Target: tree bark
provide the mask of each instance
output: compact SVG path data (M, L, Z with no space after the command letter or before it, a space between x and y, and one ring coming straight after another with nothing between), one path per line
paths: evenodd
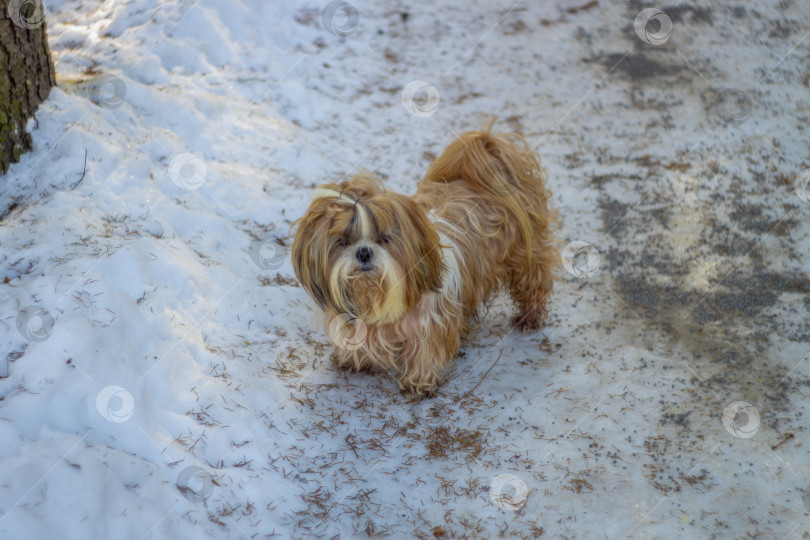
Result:
M0 174L4 173L12 162L17 162L21 154L31 148L31 137L25 130L27 121L34 113L41 102L46 99L55 83L55 73L47 41L44 7L40 0L0 0L0 86Z

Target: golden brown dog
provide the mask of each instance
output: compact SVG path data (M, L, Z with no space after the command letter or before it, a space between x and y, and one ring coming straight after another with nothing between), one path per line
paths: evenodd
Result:
M356 175L351 181L318 187L308 211L298 221L292 252L293 265L299 281L324 311L326 323L338 321L337 332L349 332L347 321L353 325L356 339L337 349L336 364L355 371L375 367L398 370L400 388L421 397L435 393L443 373L460 347L460 338L469 330L477 309L502 287L511 294L518 310L512 322L525 332L540 328L547 313L547 301L561 263L555 233L557 214L549 207L549 196L539 158L518 135L495 136L488 130L468 132L455 141L432 163L413 197L386 191L381 182L369 174Z

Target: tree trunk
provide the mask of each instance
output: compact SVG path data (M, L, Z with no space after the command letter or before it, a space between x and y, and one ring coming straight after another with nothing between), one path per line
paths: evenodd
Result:
M55 82L55 73L47 42L44 8L40 0L0 0L0 96L0 174L4 173L12 162L17 162L21 154L31 148L31 138L25 129L27 120L33 115L37 107L48 95Z

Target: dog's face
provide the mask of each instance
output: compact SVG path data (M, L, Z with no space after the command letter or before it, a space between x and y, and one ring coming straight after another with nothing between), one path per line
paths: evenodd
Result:
M438 236L423 209L408 197L385 191L379 180L368 175L359 175L349 182L320 186L307 212L296 222L298 226L292 250L292 262L299 281L322 308L355 316L370 324L382 324L396 321L411 309L425 292L440 289L443 268Z

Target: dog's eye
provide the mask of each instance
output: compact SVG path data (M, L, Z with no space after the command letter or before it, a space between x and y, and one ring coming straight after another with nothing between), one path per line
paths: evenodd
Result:
M389 236L388 234L384 234L379 237L378 242L380 245L384 245L388 244L391 240L390 234Z
M347 247L349 243L348 242L345 238L342 238L337 241L337 246L343 248Z

